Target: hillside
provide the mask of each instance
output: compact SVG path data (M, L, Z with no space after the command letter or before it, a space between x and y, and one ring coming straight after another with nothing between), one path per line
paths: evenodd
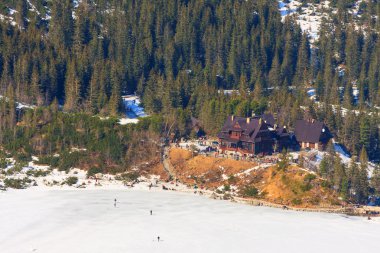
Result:
M332 207L340 207L343 203L333 191L327 187L326 181L315 175L295 165L291 165L285 170L278 170L276 165L268 164L264 164L258 165L254 163L242 161L237 161L229 159L198 156L192 157L191 152L183 149L172 148L170 152L170 161L179 180L184 183L190 185L196 185L202 189L212 190L226 198L230 196L237 196L249 198L255 198L272 203L290 206L303 207L321 207L325 208Z
M355 162L360 160L378 162L380 155L380 119L379 115L380 95L380 55L379 18L380 2L343 0L336 1L216 0L162 0L120 1L88 0L84 1L1 0L0 43L0 160L11 159L21 165L32 161L32 157L40 158L50 165L66 170L79 165L105 172L118 173L129 172L144 164L159 160L164 145L171 140L196 139L199 129L209 136L216 136L227 118L232 115L244 117L272 113L276 119L276 124L293 131L298 119L311 119L324 122L332 134L335 142L342 144ZM371 194L380 195L379 182L369 183L367 168L341 167L338 159L331 157L325 177L334 183L327 188L337 188L341 197L351 196L345 183L356 184L363 194L354 202L366 202ZM223 177L223 172L217 172L220 164L206 160L214 170L205 167L202 173L188 176L207 177L216 182ZM300 193L297 185L294 195L284 196L289 201L299 202L298 196L306 202L312 197ZM227 171L254 168L253 164L222 164ZM279 190L264 189L257 183L256 189L267 191L280 201ZM303 177L289 183L285 174L282 184L302 185ZM187 171L191 171L204 161L194 160ZM272 178L261 171L267 182ZM238 172L225 172L225 178ZM318 186L321 182L317 179L312 181ZM72 150L86 150L79 154ZM125 117L126 109L131 116Z

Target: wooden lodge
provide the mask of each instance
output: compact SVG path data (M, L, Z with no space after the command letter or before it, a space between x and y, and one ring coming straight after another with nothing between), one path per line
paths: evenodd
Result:
M309 149L324 150L327 144L332 137L332 135L326 125L322 122L317 121L313 120L297 120L295 127L295 137L301 149Z
M280 152L284 149L309 149L324 150L332 135L323 122L312 120L298 120L295 125L295 133L289 133L286 126L278 126L272 114L264 114L258 117L248 117L248 118L232 116L228 117L218 135L219 141L219 151L223 153L231 153L245 156L249 155L264 154L271 154L274 152Z
M257 154L261 153L264 154L271 154L273 151L273 146L275 142L273 135L268 124L264 122L263 118L257 117L250 117L246 118L240 117L230 116L226 121L222 129L218 135L219 141L220 142L219 149L220 151L225 152L232 151L241 153L242 155Z

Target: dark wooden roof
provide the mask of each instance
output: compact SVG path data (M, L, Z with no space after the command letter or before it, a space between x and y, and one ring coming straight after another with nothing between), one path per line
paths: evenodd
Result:
M276 132L277 136L282 137L283 137L289 136L289 134L286 127L284 126L279 126L278 128L277 126Z
M242 136L240 138L241 141L248 142L255 142L255 140L259 132L264 131L268 131L268 126L264 121L259 118L249 118L249 121L247 121L247 118L239 117L233 116L235 117L229 116L224 125L222 128L221 132L219 132L218 137L222 139L229 140L229 132L231 131L242 132Z
M274 116L270 113L265 114L261 115L261 117L264 121L267 124L272 127L273 127L276 123Z
M317 143L321 140L323 136L330 138L331 135L328 129L323 122L307 120L297 120L295 127L295 135L298 142L302 142Z

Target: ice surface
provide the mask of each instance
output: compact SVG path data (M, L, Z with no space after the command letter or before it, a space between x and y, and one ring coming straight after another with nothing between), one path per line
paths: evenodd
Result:
M303 213L263 207L255 207L222 201L213 200L189 194L159 191L117 190L46 190L30 189L23 191L11 191L0 193L0 238L1 252L6 253L34 252L61 253L134 252L178 252L182 253L209 252L283 252L310 252L377 252L380 229L380 220L368 221L364 218L320 213ZM116 197L118 205L114 207L113 202ZM157 243L157 236L162 240ZM153 216L149 214L153 209Z

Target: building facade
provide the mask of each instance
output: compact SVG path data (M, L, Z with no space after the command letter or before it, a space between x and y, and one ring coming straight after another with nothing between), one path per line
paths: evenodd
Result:
M295 136L298 143L301 149L309 149L324 150L329 141L333 137L326 125L322 122L314 120L297 120L295 127Z
M259 117L251 117L245 118L241 117L229 116L224 125L218 135L219 141L220 142L219 149L222 152L238 152L243 155L264 154L271 154L273 151L273 147L275 143L272 132L269 125L265 123L263 119Z

